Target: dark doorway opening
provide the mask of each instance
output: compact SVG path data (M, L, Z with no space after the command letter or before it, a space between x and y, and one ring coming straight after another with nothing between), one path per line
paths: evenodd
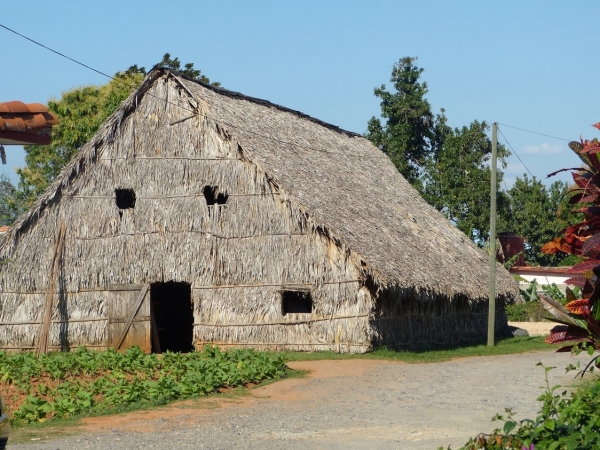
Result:
M167 351L187 353L193 350L193 305L191 299L191 287L190 283L169 281L164 283L155 283L151 284L150 300L151 304L151 340L153 353L161 353Z

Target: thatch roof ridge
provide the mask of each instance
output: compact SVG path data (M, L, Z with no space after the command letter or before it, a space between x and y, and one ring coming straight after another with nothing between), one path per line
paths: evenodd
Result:
M156 65L153 69L169 72L178 77L200 85L222 95L230 97L234 99L244 100L264 106L293 114L301 118L311 121L331 130L350 136L362 137L361 134L343 129L337 126L313 117L300 111L296 110L259 98L246 95L239 92L229 90L221 87L208 84L190 77L176 70L170 68Z

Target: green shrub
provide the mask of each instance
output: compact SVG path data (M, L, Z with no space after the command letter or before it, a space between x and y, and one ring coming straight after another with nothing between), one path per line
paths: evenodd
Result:
M547 315L546 311L542 304L538 301L532 301L525 303L519 303L506 305L505 309L508 321L515 322L541 322Z
M525 303L520 303L507 305L505 309L508 321L521 322L538 322L543 320L549 315L541 302L539 301L538 288L541 288L545 296L549 297L558 301L562 304L567 304L567 297L558 287L555 283L548 285L539 285L535 279L524 288L519 290ZM577 298L581 298L581 291L577 286L570 292Z

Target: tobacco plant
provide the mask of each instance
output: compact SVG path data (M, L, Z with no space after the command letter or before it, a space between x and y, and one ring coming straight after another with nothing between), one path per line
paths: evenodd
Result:
M208 395L222 388L239 386L285 376L286 365L283 357L276 354L262 353L247 349L224 352L215 347L205 347L203 351L185 354L165 352L160 360L155 354L146 355L137 347L128 348L124 354L115 351L93 352L82 347L72 353L60 352L36 356L28 352L10 354L0 351L0 389L3 393L8 409L16 423L40 422L55 417L65 417L105 411L119 411L135 405L164 404L171 401Z

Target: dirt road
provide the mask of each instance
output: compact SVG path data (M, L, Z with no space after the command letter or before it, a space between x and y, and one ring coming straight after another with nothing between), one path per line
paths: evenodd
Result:
M551 384L572 384L573 374L565 374L564 367L572 361L569 355L545 352L517 355L466 358L442 363L418 364L372 360L319 361L290 363L292 368L312 370L306 378L289 379L256 389L249 396L188 402L153 411L86 420L82 434L47 442L42 434L39 440L26 445L9 445L9 450L28 449L170 449L191 448L218 449L436 449L441 445L457 447L479 432L489 432L497 425L489 420L496 412L503 412L505 407L513 407L519 417L533 417L538 409L536 399L544 382L544 370L536 365L537 361L558 368L550 372Z

